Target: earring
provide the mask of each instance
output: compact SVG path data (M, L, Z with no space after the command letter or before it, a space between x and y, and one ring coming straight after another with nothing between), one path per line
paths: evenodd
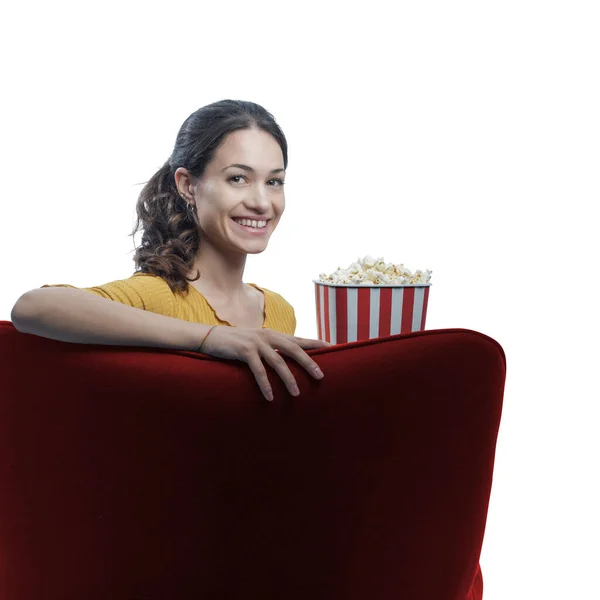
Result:
M195 206L192 205L187 199L184 195L181 195L181 198L185 201L187 205L187 208L189 211L191 206L192 211L195 210Z

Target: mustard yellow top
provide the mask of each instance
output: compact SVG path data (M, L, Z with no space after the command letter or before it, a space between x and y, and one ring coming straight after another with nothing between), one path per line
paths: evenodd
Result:
M47 284L40 287L66 287L85 290L106 298L137 308L187 321L210 325L222 325L235 326L227 321L222 321L203 295L194 287L190 285L187 297L179 292L173 292L165 280L156 275L137 272L128 279L118 280L94 287L81 288L68 284ZM264 307L264 321L262 327L295 336L296 320L294 309L282 296L277 293L250 283L250 285L263 292L265 298Z

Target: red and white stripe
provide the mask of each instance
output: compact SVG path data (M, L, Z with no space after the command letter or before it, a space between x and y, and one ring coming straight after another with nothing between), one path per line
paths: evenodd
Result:
M335 285L314 281L315 287L317 314L318 338L336 344L360 341L404 333L408 333L425 329L425 324L430 284L420 284L399 286L367 285L354 286L348 285Z

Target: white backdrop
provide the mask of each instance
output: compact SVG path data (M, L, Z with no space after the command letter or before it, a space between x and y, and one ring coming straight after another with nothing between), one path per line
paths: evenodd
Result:
M249 256L244 279L279 292L295 306L299 337L317 337L312 278L368 255L433 273L426 329L463 327L495 338L506 350L508 366L503 417L498 443L494 482L482 558L486 600L546 598L600 599L599 563L598 370L598 227L600 136L600 21L592 1L405 2L370 1L366 5L340 2L291 3L256 1L246 2L169 4L34 2L4 8L0 49L3 90L0 145L3 185L0 214L4 277L0 285L0 319L9 319L12 305L23 292L50 282L89 286L129 277L134 271L132 231L136 198L142 186L170 155L180 124L197 108L225 97L257 101L274 114L289 140L286 211L265 253Z

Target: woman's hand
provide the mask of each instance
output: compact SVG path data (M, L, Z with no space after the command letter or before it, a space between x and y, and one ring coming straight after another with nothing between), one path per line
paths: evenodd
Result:
M303 349L314 349L332 346L329 342L318 340L302 338L278 332L268 328L250 328L223 326L216 326L203 344L201 352L215 357L241 360L248 364L254 375L262 392L268 400L273 400L273 394L266 370L261 359L266 360L279 374L291 394L295 396L300 395L295 379L283 358L274 350L277 350L293 358L315 378L320 380L323 376L317 364Z

